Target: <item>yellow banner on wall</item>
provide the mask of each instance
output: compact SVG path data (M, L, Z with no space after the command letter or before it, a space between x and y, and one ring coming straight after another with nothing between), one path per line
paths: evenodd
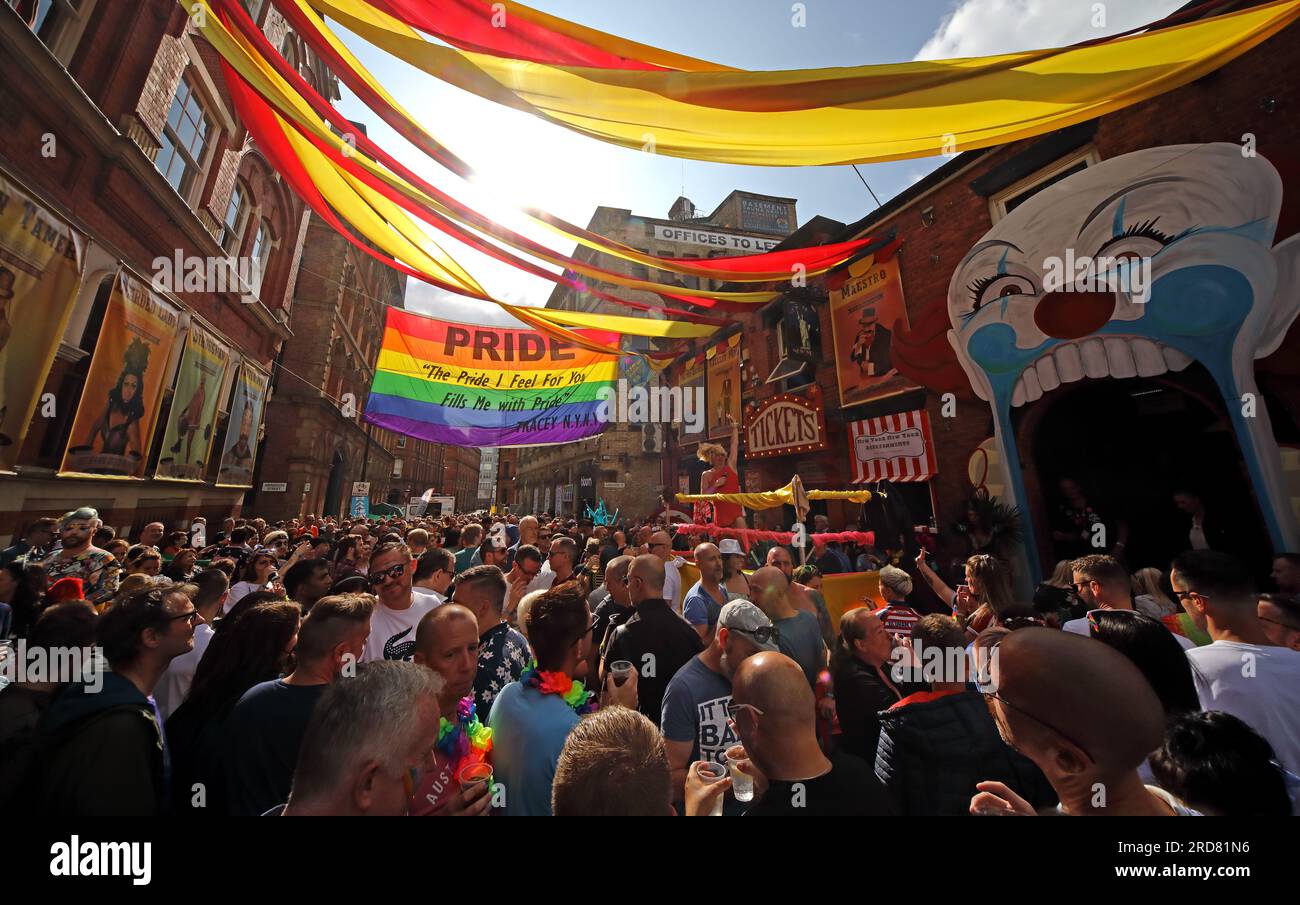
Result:
M117 273L59 475L70 474L143 478L152 442L168 362L179 323L178 311L124 271Z
M50 212L31 194L0 172L0 471L12 469L36 411L39 396L71 313L84 271L86 238Z

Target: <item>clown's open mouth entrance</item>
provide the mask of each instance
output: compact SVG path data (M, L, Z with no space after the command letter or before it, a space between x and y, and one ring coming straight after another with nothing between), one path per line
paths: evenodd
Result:
M1238 441L1209 374L1196 362L1182 369L1152 376L1084 378L1065 384L1013 409L1013 424L1025 469L1026 489L1046 569L1065 553L1052 542L1051 525L1061 503L1059 481L1070 477L1081 484L1091 505L1097 506L1111 521L1126 520L1130 529L1126 555L1129 566L1158 565L1166 568L1172 557L1188 547L1187 520L1173 505L1172 493L1186 488L1198 492L1219 521L1232 525L1234 551L1253 560L1267 559L1269 544L1260 510L1251 490Z

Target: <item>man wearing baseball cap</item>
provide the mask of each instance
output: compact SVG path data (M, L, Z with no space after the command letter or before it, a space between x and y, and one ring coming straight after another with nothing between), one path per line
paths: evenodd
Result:
M778 651L777 639L770 619L753 603L743 599L730 601L722 607L712 643L678 670L669 682L663 698L661 724L672 774L673 797L681 813L686 775L690 764L698 760L722 763L726 749L739 742L727 722L727 706L731 700L731 677L742 661L761 651ZM735 805L734 799L728 797L727 806Z

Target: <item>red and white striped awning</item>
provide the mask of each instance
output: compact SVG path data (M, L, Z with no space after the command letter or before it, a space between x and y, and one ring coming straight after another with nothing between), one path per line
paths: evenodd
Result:
M853 483L858 484L882 481L923 481L933 477L937 469L928 414L923 410L916 410L850 423L851 453L855 475Z

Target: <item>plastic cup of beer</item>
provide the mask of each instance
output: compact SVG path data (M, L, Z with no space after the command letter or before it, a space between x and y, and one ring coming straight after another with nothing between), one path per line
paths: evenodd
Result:
M630 661L624 660L619 660L610 664L610 672L614 680L615 685L619 687L625 684L633 671L634 667Z
M736 800L740 802L747 802L752 800L754 796L754 781L752 776L741 771L738 766L745 758L727 756L726 764L732 779L732 791Z
M464 767L457 773L457 779L462 792L475 792L478 785L489 783L492 777L492 765L482 762L475 762Z
M721 781L726 778L728 771L724 765L713 762L701 762L698 768L699 774L710 784ZM724 795L718 795L708 816L722 816Z

